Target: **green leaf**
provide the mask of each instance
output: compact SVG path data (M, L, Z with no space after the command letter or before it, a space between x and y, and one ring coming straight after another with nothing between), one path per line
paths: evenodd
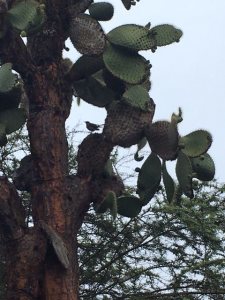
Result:
M26 114L24 110L19 108L15 109L13 109L2 111L0 113L0 123L4 124L6 129L6 134L9 134L17 130L25 123L26 119Z
M20 1L16 2L12 8L8 11L7 15L10 22L12 26L22 32L23 31L24 32L28 35L34 33L40 29L43 24L45 20L44 6L37 2L37 1L32 0L26 1L28 0L23 0L25 1Z
M190 157L197 157L206 152L210 147L212 143L212 137L210 133L208 131L204 130L199 130L192 132L189 134L180 138L179 144L183 153Z
M13 89L14 86L16 85L17 81L18 78L16 74L12 73L12 64L10 63L5 63L7 64L3 64L0 68L0 93L6 93Z
M143 86L139 85L135 85L128 88L128 89L123 95L123 100L132 106L140 109L144 111L149 111L149 105L150 97L147 91Z
M168 172L166 167L166 163L164 161L162 168L162 176L165 189L167 197L168 202L171 203L174 197L175 193L175 188L176 190L175 184L173 179Z
M187 197L192 198L194 197L193 193L192 184L192 172L193 174L191 162L188 156L186 155L181 151L179 151L176 167L176 173L177 177L180 187L183 192Z
M155 36L154 37L156 42L156 46L163 46L168 45L175 42L179 42L180 39L182 35L182 31L179 29L178 29L171 25L167 24L163 24L153 27L150 31L150 33Z
M145 137L141 139L137 145L137 150L134 156L134 158L136 161L140 161L144 159L144 156L139 157L139 151L143 149L147 143L147 139Z
M142 203L141 203L140 199L134 196L122 196L117 199L117 203L118 213L123 216L127 217L132 218L136 217L140 212L142 207Z
M161 179L161 164L160 160L157 155L152 152L145 161L141 168L139 172L137 186L137 193L139 194L142 204L142 205L146 205L152 198L157 191L158 190Z
M203 181L209 181L213 179L215 175L215 165L213 160L211 157L207 152L199 157L193 158L191 158L191 162L192 164L193 170L196 174L196 178Z
M148 64L150 63L137 53L133 52L108 44L103 54L103 58L106 68L115 76L128 83L133 84L138 84L142 82L146 78L148 70Z

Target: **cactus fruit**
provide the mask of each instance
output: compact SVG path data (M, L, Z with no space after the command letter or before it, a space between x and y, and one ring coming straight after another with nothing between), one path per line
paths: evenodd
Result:
M0 93L6 93L13 89L17 83L18 81L18 77L16 74L12 73L12 64L10 63L5 63L7 64L3 64L0 68Z
M26 114L24 110L20 108L15 108L17 109L12 109L8 110L0 111L0 124L4 124L5 126L5 130L6 134L9 134L17 130L25 123L26 119Z
M117 210L119 214L126 217L133 218L137 216L140 212L142 207L142 204L139 198L138 198L134 196L130 195L128 196L122 196L118 198L117 199Z
M150 97L147 91L143 86L139 85L135 85L130 87L129 87L123 95L123 100L128 104L132 106L140 109L144 111L148 111L151 109L150 104Z
M108 44L103 54L103 58L106 68L115 76L128 83L133 84L138 84L142 82L146 77L148 73L149 66L149 62L137 53L133 52Z
M179 29L178 29L171 25L166 24L162 24L154 27L151 29L150 30L151 35L154 36L155 42L156 42L156 46L163 46L168 45L175 42L179 42L180 39L182 35L182 31Z
M172 160L176 159L178 151L178 140L179 136L177 128L177 125L171 122L165 121L158 121L148 127L145 131L146 138L147 138L152 151L161 157L162 159L167 160Z
M89 12L91 16L92 17L97 20L100 21L106 21L110 20L113 16L114 12L114 8L112 4L107 2L100 2L98 3L94 3L89 6Z
M179 151L178 157L176 165L176 173L180 188L185 195L190 198L192 198L194 197L193 193L192 182L192 172L193 174L192 166L191 162L188 156L186 155L181 151Z
M70 73L71 81L75 81L83 79L90 76L98 71L104 67L104 64L101 56L97 56L95 55L91 56L87 55L83 55L74 63L70 71Z
M175 183L171 176L170 175L167 170L165 161L164 160L162 167L162 176L164 185L167 198L167 200L170 204L173 200L175 195L176 188Z
M69 35L72 43L77 50L82 54L93 55L98 55L103 53L105 47L106 41L105 35L101 26L98 22L90 16L85 14L80 14L75 17L71 16L70 29Z
M206 153L198 157L192 158L191 159L192 166L193 170L195 173L195 177L200 180L205 181L209 181L213 179L215 174L215 165L213 160L211 157L208 153Z
M132 7L131 6L136 4L135 0L126 0L121 0L125 8L128 10ZM138 0L136 0L136 1L140 1Z
M77 81L75 81L73 85L77 95L86 102L98 107L104 107L108 105L115 99L115 95L113 91L109 89L98 80L91 76L89 78Z
M134 51L144 50L148 50L155 47L156 43L148 28L147 28L143 26L132 24L126 24L115 28L107 34L107 36L110 42L115 45L125 47L130 49Z
M24 32L28 35L32 34L38 31L43 24L45 20L45 18L44 5L39 3L38 2L33 0L27 1L28 0L25 0L21 1L17 1L10 10L8 10L7 14L9 21L13 27L20 31L20 32Z
M143 138L138 142L137 146L137 150L134 156L134 158L136 161L140 161L144 159L144 156L139 157L139 151L144 148L147 143L147 140L145 136L144 138Z
M199 130L192 132L189 134L180 138L179 144L182 152L191 157L197 157L207 152L207 151L210 147L212 143L212 137L210 133L208 131L204 130Z
M148 102L151 108L151 111L143 111L126 104L125 102L121 101L115 101L110 104L107 108L107 116L105 121L105 125L103 131L105 138L110 141L115 145L118 145L124 147L129 147L138 143L144 136L144 131L145 127L149 125L152 121L154 113L154 109L155 105L152 99Z
M149 202L157 191L158 190L161 179L161 164L160 160L157 155L152 152L145 161L140 170L138 175L137 190L137 194L139 195L142 205L145 205L149 203Z

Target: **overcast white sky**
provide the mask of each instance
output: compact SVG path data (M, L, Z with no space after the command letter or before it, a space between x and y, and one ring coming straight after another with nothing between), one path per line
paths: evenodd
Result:
M214 140L213 144L209 152L213 158L216 164L216 178L224 182L225 178L225 60L225 0L142 0L134 7L129 11L124 8L120 0L108 0L114 5L115 13L113 20L101 23L106 32L119 25L133 23L141 25L146 25L149 21L153 26L166 23L175 25L183 31L183 36L180 42L166 47L158 48L154 54L147 50L142 54L150 60L152 65L151 75L152 87L150 94L156 104L156 111L154 120L165 119L169 119L172 113L177 111L179 105L183 110L184 121L179 126L180 135L184 135L196 129L207 129L212 133ZM94 107L82 102L79 108L75 105L68 123L73 126L79 121L83 121L87 120L97 123L104 123L105 113L104 109ZM71 49L70 57L75 61L77 56L75 51Z

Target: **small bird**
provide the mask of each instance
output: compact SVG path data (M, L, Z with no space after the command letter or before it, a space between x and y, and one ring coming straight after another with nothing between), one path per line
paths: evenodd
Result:
M102 126L100 125L99 125L92 123L88 121L85 121L86 125L86 127L89 131L93 132L99 130L99 128Z

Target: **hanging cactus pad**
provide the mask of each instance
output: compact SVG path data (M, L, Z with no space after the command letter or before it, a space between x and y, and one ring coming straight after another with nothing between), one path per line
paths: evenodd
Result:
M164 161L162 168L162 176L165 189L167 198L167 200L170 204L173 201L175 194L176 187L174 181L168 172L166 167L166 163Z
M149 203L149 202L157 191L158 190L161 179L161 164L160 160L157 155L152 152L145 161L142 166L139 172L137 186L137 192L139 195L143 206L144 205L145 205Z
M209 181L213 179L215 175L215 165L213 160L209 154L207 153L195 158L192 158L191 161L194 173L196 174L195 177L200 180L205 181Z
M18 80L18 78L16 74L12 73L12 64L10 63L5 63L7 64L3 64L0 68L0 93L6 93L13 89L15 86Z
M178 157L176 165L176 173L179 184L182 191L187 197L192 198L194 197L193 193L192 184L192 172L193 174L192 166L191 162L188 156L187 156L181 151L179 151Z

